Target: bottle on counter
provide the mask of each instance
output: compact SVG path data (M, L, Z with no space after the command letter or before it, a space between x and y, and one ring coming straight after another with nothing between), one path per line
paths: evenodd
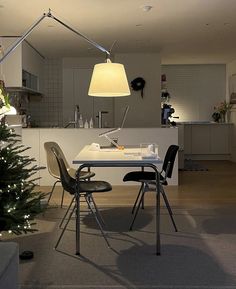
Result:
M84 126L83 121L82 114L80 114L79 123L79 128L83 128Z
M86 119L84 123L84 128L89 128L89 125L87 119Z
M89 128L93 128L93 121L92 116L89 123Z
M23 128L27 128L27 115L26 114L22 114L21 116L22 120L22 126Z

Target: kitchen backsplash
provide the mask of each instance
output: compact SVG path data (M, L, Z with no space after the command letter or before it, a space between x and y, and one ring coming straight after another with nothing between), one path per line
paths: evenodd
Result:
M29 107L28 112L31 116L31 126L48 127L62 127L62 59L45 59L44 75L44 88L45 94L41 97L32 97L29 103Z

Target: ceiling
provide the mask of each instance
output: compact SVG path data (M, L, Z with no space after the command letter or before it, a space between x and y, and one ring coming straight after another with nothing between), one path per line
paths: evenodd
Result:
M53 0L0 0L0 36L11 36L22 35L40 16L51 8L52 14L59 19L109 50L113 42L117 41L111 53L153 53L157 52L161 54L162 64L215 63L227 63L236 59L236 0L82 0L69 0L65 1ZM47 57L60 57L101 55L101 52L81 38L61 25L51 18L45 18L26 39L43 55ZM145 12L142 6L152 5L150 12Z

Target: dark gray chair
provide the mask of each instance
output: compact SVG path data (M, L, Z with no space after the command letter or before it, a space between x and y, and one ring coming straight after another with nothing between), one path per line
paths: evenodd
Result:
M72 204L75 199L76 194L80 193L80 197L84 197L90 211L94 217L105 240L109 248L110 246L102 227L102 223L104 224L101 214L99 212L93 197L93 193L98 193L107 192L112 190L112 186L108 182L102 181L96 181L84 180L72 178L69 174L67 170L63 159L60 155L56 148L52 148L52 151L56 159L59 169L60 174L60 178L63 189L73 195L73 198L69 207L70 208ZM71 212L55 246L56 250L64 233L73 214L76 208L76 202ZM68 209L67 211L63 219L63 222L68 212Z
M57 183L60 182L60 175L58 165L54 155L51 148L55 148L63 160L67 170L70 176L74 178L76 174L76 170L75 169L70 167L66 159L64 154L59 145L55 142L49 141L51 142L46 142L44 143L44 147L46 154L47 164L48 170L51 176L53 176L56 180L54 183L50 193L49 192L48 205L49 203ZM96 175L95 174L94 172L82 171L80 175L81 180L82 179L88 179ZM61 202L61 208L63 204L64 194L64 190L63 188Z
M146 192L150 190L154 190L156 185L155 177L155 172L143 171L133 171L126 174L123 179L124 182L131 181L142 183L138 194L132 209L132 215L135 211L134 217L130 226L131 231L138 213L141 206L141 204L144 209L144 196ZM176 232L177 232L177 227L174 220L172 211L170 205L163 187L168 185L167 178L171 178L175 160L177 152L178 152L179 146L175 145L170 145L166 153L163 164L162 169L160 173L160 191L162 195L170 216L173 225Z

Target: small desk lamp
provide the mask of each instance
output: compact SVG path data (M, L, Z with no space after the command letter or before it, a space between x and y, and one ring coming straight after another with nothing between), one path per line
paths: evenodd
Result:
M120 127L112 129L103 133L99 134L99 137L103 137L103 136L109 141L117 148L120 150L124 149L124 147L123 146L119 146L118 143L111 139L108 135L112 134L119 131L123 128L129 109L129 106L127 106L124 113L121 123Z

